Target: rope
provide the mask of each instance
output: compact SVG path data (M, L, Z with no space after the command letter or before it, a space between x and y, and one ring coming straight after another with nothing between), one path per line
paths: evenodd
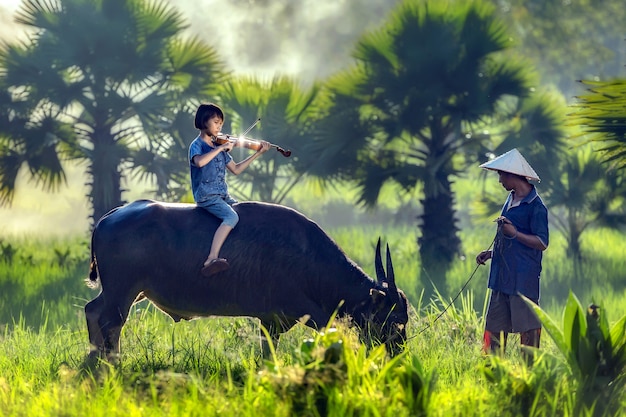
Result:
M406 339L407 341L412 339L418 336L431 327L435 322L441 318L454 303L469 284L470 283L481 264L477 264L475 268L461 289L441 313L439 313L435 319L429 324L421 330L416 334ZM498 236L497 232L494 238L489 246L486 250L490 250L494 244ZM499 232L500 227L499 225L498 230Z

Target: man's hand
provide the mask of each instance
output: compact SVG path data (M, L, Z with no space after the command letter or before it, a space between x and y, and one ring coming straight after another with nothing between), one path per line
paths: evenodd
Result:
M482 251L477 255L476 260L477 264L481 265L485 265L485 262L490 259L491 259L492 255L492 251L490 250L485 250L483 251Z
M494 220L498 223L498 224L500 228L501 228L504 235L509 238L515 238L517 235L517 230L510 220L503 216L501 216Z

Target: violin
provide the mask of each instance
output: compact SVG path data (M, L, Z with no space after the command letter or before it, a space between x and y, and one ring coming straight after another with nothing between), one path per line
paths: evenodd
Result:
M242 136L237 136L221 133L212 139L215 144L221 145L229 142L233 143L235 147L241 147L254 150L259 150L262 146L259 140L249 138ZM291 150L286 150L274 144L270 144L270 146L276 148L276 150L284 156L288 158L291 154Z

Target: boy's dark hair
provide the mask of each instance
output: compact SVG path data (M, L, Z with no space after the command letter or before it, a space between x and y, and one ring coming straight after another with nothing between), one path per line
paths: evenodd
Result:
M215 104L211 103L200 104L196 112L195 119L195 128L201 130L205 129L207 124L208 120L217 115L219 117L224 121L224 114L221 108Z

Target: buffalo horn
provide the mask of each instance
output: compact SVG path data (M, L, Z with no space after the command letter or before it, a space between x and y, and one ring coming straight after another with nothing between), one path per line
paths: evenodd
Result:
M397 288L395 282L395 277L389 246L387 243L386 250L386 258L387 280L389 287L389 291L391 295L397 294Z
M379 237L376 249L375 256L375 269L378 283L382 285L382 283L386 281L386 275L384 270L383 267L381 256L381 238Z

